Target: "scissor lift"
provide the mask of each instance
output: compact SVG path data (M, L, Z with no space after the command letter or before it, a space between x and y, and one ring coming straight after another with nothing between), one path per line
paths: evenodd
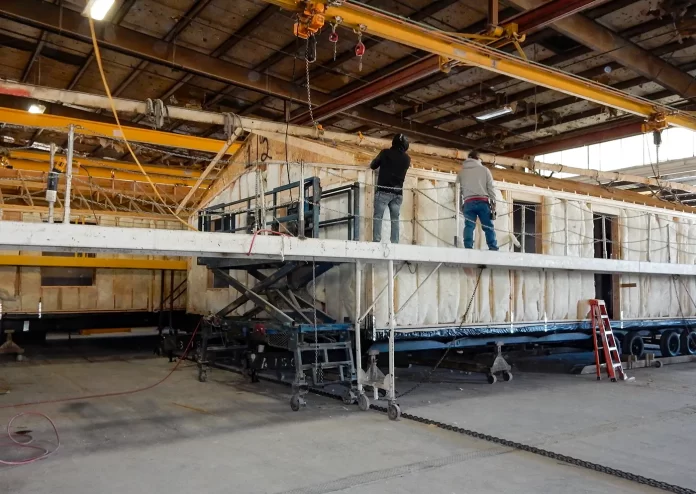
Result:
M345 387L344 398L347 403L357 399L352 385L357 381L352 345L353 324L339 322L325 312L315 298L313 281L340 263L330 262L292 261L285 262L245 259L199 258L197 262L211 270L219 281L224 281L238 292L238 296L215 314L204 319L198 351L199 380L204 381L211 366L242 369L254 381L258 380L259 373L273 371L281 379L292 377L293 392L290 407L296 411L305 405L305 396L310 387L341 385ZM257 197L248 198L202 210L198 225L206 231L247 232L254 228L299 234L299 201L282 203L280 193L299 189L300 181L266 192L267 206L256 208ZM322 193L318 177L304 179L305 192L295 197L311 197L304 204L307 221L304 234L309 237L318 237L319 230L343 223L348 223L348 239L359 237L357 208L359 189L357 184ZM331 197L339 194L348 194L349 211L345 217L319 222L319 205L322 197ZM229 271L245 271L253 284L246 285ZM230 211L228 208L240 205L247 206L242 210ZM239 215L246 215L246 221L240 221ZM255 221L264 217L267 221Z

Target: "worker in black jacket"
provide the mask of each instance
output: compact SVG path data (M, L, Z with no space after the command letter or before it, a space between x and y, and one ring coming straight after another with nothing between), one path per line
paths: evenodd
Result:
M389 206L391 225L391 243L399 243L399 219L402 196L403 185L407 171L410 166L410 158L407 152L409 145L407 137L403 134L397 134L392 141L391 149L382 150L372 162L370 168L374 170L379 169L378 183L374 199L373 230L373 241L381 243L382 220L385 208Z

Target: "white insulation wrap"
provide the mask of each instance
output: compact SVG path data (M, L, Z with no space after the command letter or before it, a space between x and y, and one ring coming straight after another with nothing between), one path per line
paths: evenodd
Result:
M463 323L501 323L584 319L588 317L588 300L596 297L594 274L554 271L515 271L500 269L483 269L477 293L472 297L479 269L443 265L433 274L434 264L396 264L395 298L396 324L401 327L460 323L471 299L471 308ZM654 213L617 202L607 207L618 240L610 244L614 257L629 260L692 264L696 261L696 220L682 214L675 218L655 207ZM406 178L400 215L400 243L454 248L455 237L462 235L457 226L454 175L412 172ZM589 197L566 198L560 199L549 196L539 197L537 209L537 247L544 254L585 258L595 257L595 214L602 214ZM619 294L620 306L613 317L618 318L621 310L624 318L673 317L696 315L696 308L692 298L696 293L696 278L674 279L665 276L623 275L613 283ZM362 184L360 192L360 239L372 239L374 173L362 168L305 165L304 178L319 176L323 191L358 181ZM353 317L355 287L353 265L347 264L331 270L318 279L316 293L320 306L339 321ZM194 264L189 273L189 311L201 313L216 312L239 295L232 289L210 289L207 270ZM495 229L501 251L513 251L513 201L517 192L499 184ZM363 312L387 286L387 265L368 265L363 278ZM257 181L256 172L251 168L211 204L219 204L255 195ZM322 199L320 218L324 220L346 216L350 208L346 195ZM266 191L288 182L288 170L284 164L266 164L261 183ZM377 327L387 327L387 298L385 290L373 308ZM347 239L348 225L340 224L321 229L320 238ZM389 242L391 227L389 208L383 216L382 242ZM487 249L481 226L476 225L475 249ZM251 287L257 281L242 271L233 271L232 275ZM296 182L300 177L299 165L290 164L289 179ZM529 202L535 188L529 187L520 200ZM249 303L235 312L239 315L252 307ZM310 284L305 295L311 299L313 288Z

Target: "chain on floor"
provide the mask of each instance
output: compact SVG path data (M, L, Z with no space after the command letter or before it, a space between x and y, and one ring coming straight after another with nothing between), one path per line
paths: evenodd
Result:
M696 494L696 490L679 486L595 463L546 450L541 448L478 432L408 413L402 412L400 417L427 425L433 425L443 430L450 431L510 448L527 452L590 470L676 494ZM316 395L338 400L343 400L342 396L320 389L310 387L309 392ZM265 376L258 376L260 380L268 382L290 386L287 382ZM369 408L384 413L388 413L388 408L372 404Z

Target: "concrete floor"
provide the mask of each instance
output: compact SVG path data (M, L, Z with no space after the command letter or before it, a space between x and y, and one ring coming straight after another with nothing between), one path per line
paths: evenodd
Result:
M290 412L288 388L267 383L247 384L236 374L214 370L205 384L196 381L196 370L187 361L165 383L153 389L124 396L31 406L26 409L41 411L56 420L63 446L53 457L27 466L0 467L0 492L23 494L174 492L237 493L325 493L330 492L393 493L530 493L659 492L644 486L406 420L392 422L378 412L362 412L336 401L310 395L308 408L296 413ZM676 366L633 371L636 382L614 384L587 376L517 373L511 383L484 384L481 377L439 371L432 380L445 382L423 386L401 400L403 410L534 445L696 489L693 460L696 443L696 363ZM10 393L0 395L0 424L5 425L11 416L23 409L1 408L10 404L126 390L159 380L171 368L165 359L135 358L119 360L61 359L0 365L0 389L10 387ZM28 420L21 424L32 429L36 438L50 437L46 424ZM0 438L0 459L16 458L18 453L5 447ZM408 389L410 371L400 371L399 388Z

